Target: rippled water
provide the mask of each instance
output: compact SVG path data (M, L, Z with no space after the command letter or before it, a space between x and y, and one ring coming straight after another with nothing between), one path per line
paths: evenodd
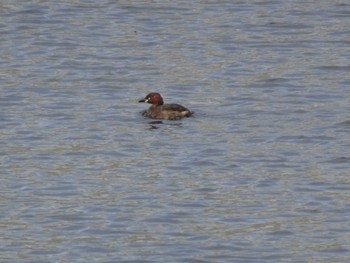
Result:
M0 91L0 165L1 171L0 262L350 262L350 73L350 4L345 1L120 1L5 1L0 2ZM168 102L178 102L196 112L194 117L178 121L151 122L140 114L147 106L136 101L152 91L159 91Z

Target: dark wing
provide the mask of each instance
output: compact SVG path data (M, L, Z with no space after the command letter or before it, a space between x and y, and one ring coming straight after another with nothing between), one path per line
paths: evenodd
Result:
M162 105L162 110L178 111L181 112L186 111L190 112L190 110L189 110L183 106L182 106L178 104L166 104Z

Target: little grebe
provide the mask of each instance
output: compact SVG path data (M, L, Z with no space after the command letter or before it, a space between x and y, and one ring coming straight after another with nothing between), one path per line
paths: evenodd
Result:
M190 117L193 113L188 109L178 104L164 104L163 99L159 93L156 93L152 92L147 95L144 99L139 100L139 102L144 102L152 104L148 110L143 113L144 116L155 119L173 120L177 120L182 118L185 117Z

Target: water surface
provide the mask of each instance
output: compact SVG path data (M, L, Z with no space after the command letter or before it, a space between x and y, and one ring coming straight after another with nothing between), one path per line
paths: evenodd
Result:
M348 262L350 258L350 178L350 140L349 43L350 5L344 1L233 1L17 1L3 1L0 5L0 31L2 38L0 60L0 143L1 253L0 262ZM176 121L153 122L140 114L148 106L136 102L151 91L160 92L166 101L180 103L194 111L194 117Z

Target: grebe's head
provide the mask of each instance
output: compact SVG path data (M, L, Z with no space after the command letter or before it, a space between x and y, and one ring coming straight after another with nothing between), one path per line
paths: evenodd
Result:
M164 104L163 99L159 93L151 92L153 93L149 93L144 99L139 100L139 102L144 102L149 103L155 105L162 105Z

